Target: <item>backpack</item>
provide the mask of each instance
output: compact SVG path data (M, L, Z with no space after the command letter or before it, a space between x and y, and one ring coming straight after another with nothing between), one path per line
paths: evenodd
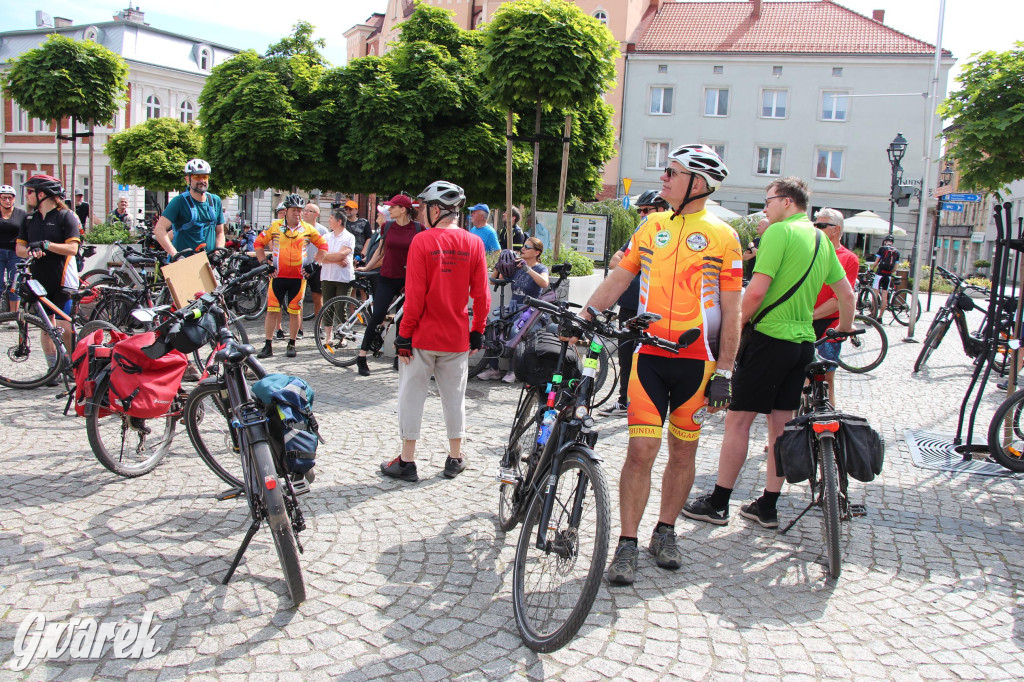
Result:
M325 442L319 433L317 421L312 411L314 391L303 379L285 374L271 374L252 385L252 393L264 408L267 416L271 447L280 470L298 476L306 475L315 465L316 452L319 442Z
M899 251L892 247L883 248L879 261L879 272L883 274L892 274L894 271L898 263L900 255Z
M527 336L526 340L516 346L514 353L514 372L516 379L530 386L543 386L551 380L561 349L561 344L556 334L543 329ZM570 347L567 351L562 370L563 383L582 377L581 362L575 350Z
M151 331L126 338L116 343L112 349L109 389L108 395L111 409L129 416L144 419L157 418L168 413L181 386L182 379L188 362L184 354L175 349L156 359L148 357L143 351L144 347L152 345L156 340L156 334Z
M112 351L115 344L129 336L117 330L99 329L79 340L72 354L72 369L75 381L74 398L74 406L77 416L85 416L86 405L95 395L96 385L110 370ZM108 407L100 407L99 417L108 416L111 412Z

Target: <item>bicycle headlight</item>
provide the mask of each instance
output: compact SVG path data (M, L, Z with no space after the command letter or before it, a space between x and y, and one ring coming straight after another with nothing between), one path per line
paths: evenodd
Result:
M586 406L582 405L576 408L575 413L575 417L582 420L589 416L589 412Z

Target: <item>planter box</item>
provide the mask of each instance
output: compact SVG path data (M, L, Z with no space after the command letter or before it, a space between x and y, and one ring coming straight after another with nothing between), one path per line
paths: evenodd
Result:
M90 270L97 269L109 270L108 264L113 259L114 255L119 253L117 247L111 244L95 244L96 251L95 254L85 260L82 272L86 272Z

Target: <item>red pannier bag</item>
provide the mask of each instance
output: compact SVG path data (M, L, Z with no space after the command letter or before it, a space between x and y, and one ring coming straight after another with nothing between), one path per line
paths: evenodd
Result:
M148 332L132 336L117 343L113 348L109 389L109 401L112 410L143 419L155 418L167 414L180 387L187 364L186 356L175 349L160 358L153 359L144 354L143 348L152 345L156 338L154 333Z
M104 373L109 371L113 346L129 336L117 330L99 329L79 340L72 354L72 367L75 383L75 411L78 416L84 416L86 404L94 397L97 383ZM111 411L104 406L100 411L100 417L107 416Z

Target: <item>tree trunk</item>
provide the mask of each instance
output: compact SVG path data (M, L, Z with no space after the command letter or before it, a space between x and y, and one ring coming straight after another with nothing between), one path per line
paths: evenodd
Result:
M93 213L91 220L92 225L95 226L95 213L97 206L97 195L95 187L94 172L94 152L95 148L94 129L94 121L90 119L89 124L89 185L91 189L91 194L90 209ZM106 216L108 207L109 187L107 187L104 199L103 208L98 215Z
M72 154L71 169L70 167L71 183L70 182L72 206L74 204L76 188L77 144L77 119L71 116L71 132ZM85 224L80 227L85 230Z
M530 225L537 226L537 201L538 189L539 167L540 145L539 136L541 132L541 125L542 103L538 100L536 109L535 132L531 194ZM536 227L534 227L534 235L536 231Z
M512 230L512 181L513 159L513 142L511 138L513 131L513 114L511 108L507 115L506 138L507 136L506 163L506 210L505 217L506 242L510 247L513 243Z
M63 141L61 137L63 133L62 119L58 118L55 125L56 129L57 154L58 158L57 163L57 168L53 176L61 181L62 186L67 187L67 184L64 170L63 159L63 151L62 147Z
M556 223L553 257L556 262L559 257L559 252L561 244L562 224L562 218L567 182L567 174L570 144L569 140L571 133L572 119L572 115L566 115L565 120L562 162L561 168Z

